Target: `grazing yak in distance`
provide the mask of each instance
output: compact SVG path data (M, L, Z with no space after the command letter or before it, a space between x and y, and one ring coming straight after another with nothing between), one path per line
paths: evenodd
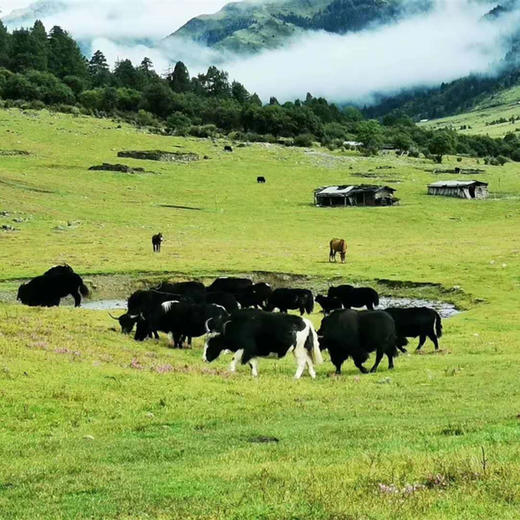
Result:
M287 313L288 310L298 310L302 316L306 312L312 314L314 307L314 299L311 290L302 289L279 288L274 290L267 300L264 310L268 311L272 311L277 307L281 313Z
M299 379L302 375L306 366L312 379L316 377L314 364L323 362L316 333L312 324L309 320L297 316L254 310L244 310L233 314L229 319L211 335L206 342L203 358L205 362L210 362L218 358L222 351L229 350L235 353L230 369L234 372L238 363L250 365L252 377L258 376L258 357L266 357L272 354L282 358L290 352L294 354L297 364L295 378Z
M321 350L327 349L333 364L336 368L336 374L341 374L341 368L344 361L351 357L356 367L363 373L369 372L362 364L368 360L370 352L376 351L376 360L370 372L375 372L384 355L388 356L389 370L394 367L393 358L397 356L398 339L393 318L387 313L383 311L355 311L349 309L336 311L323 318L318 334Z
M266 180L264 176L258 176L257 179L257 183L266 183Z
M147 318L140 318L138 322L135 339L138 341L144 341L149 335L150 331L161 331L167 333L171 333L173 342L173 348L182 348L184 338L188 338L188 341L191 345L191 338L202 336L208 332L209 323L213 320L220 322L230 316L222 306L211 304L194 304L170 301L161 304L155 307Z
M438 312L433 309L426 307L419 307L417 308L388 308L384 311L391 315L395 322L397 335L402 338L415 337L420 338L417 350L421 349L425 342L427 336L434 344L435 350L439 350L438 340L442 335L442 322L441 317Z
M229 152L233 152L233 150L232 146L228 145L225 145L224 147L224 151Z
M341 262L345 264L347 248L346 240L342 239L335 238L330 241L329 246L330 244L329 262L336 262L336 253L340 253Z
M59 306L61 298L72 295L75 303L75 308L81 305L82 296L86 297L90 292L79 275L75 273L71 267L66 265L56 266L50 269L42 275L36 277L19 287L17 297L23 304L31 306L39 306L48 307Z
M330 314L332 311L342 309L343 305L340 299L336 297L330 297L323 295L317 295L315 300L322 308L324 314Z
M162 233L159 233L152 236L152 240L153 250L155 252L160 252L162 241L163 243L163 237Z
M379 305L379 295L374 289L367 287L355 288L350 285L342 285L335 287L330 287L328 291L328 297L338 298L344 307L348 309L352 307L359 308L365 307L369 310L372 310Z

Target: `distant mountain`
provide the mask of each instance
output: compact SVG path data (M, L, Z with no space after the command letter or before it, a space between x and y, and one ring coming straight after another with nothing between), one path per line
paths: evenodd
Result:
M68 6L67 2L62 0L41 0L30 5L26 8L21 9L17 9L2 17L2 22L9 27L14 28L23 27L33 24L35 20L44 18L58 14L66 10Z
M433 0L272 0L262 1L246 0L242 2L228 4L216 14L199 16L191 20L168 38L188 39L221 50L228 50L241 53L252 53L268 48L281 47L288 37L302 33L306 30L322 30L333 33L342 34L363 29L374 24L390 23L408 15L426 11L432 7Z

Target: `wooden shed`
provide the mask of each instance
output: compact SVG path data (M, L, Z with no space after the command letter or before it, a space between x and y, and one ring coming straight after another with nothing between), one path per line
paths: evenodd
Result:
M315 205L322 207L351 206L387 206L396 204L399 201L394 196L395 189L387 186L367 185L342 185L340 186L334 186L322 187L315 190L314 195Z
M488 183L473 180L471 181L441 181L433 183L428 186L428 194L431 195L444 196L468 199L485 199L489 197L488 188Z

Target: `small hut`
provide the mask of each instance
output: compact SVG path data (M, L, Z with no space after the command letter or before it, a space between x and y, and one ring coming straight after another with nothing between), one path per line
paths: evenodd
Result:
M351 206L388 206L396 204L399 201L394 196L395 189L387 186L367 185L343 185L341 186L334 186L322 187L315 190L314 195L315 205L322 207Z
M473 180L471 181L441 181L433 183L428 186L428 195L444 196L468 199L485 199L489 196L488 189L488 183Z

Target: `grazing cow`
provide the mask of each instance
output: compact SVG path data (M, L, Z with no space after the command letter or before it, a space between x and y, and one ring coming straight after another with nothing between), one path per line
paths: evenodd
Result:
M182 348L183 339L188 338L191 345L191 338L201 336L208 332L209 322L214 319L216 322L220 322L227 318L229 315L225 309L219 305L207 304L194 304L173 301L169 302L165 302L155 308L145 320L141 318L138 322L135 338L138 341L143 341L149 334L150 329L172 334L173 348Z
M336 253L340 253L341 262L345 264L347 248L346 240L342 239L335 238L330 241L329 246L330 244L329 262L336 262Z
M206 298L206 288L201 282L191 281L179 282L175 283L163 282L154 289L161 292L166 292L174 294L179 294L189 298L195 303L204 303Z
M208 292L220 292L218 291L227 292L236 295L245 289L252 285L252 281L246 278L226 277L221 277L223 278L218 278L212 282L212 284L207 288Z
M264 176L258 176L257 179L257 183L266 183L266 180Z
M46 307L59 306L61 298L65 297L70 294L74 297L75 307L80 307L82 296L88 296L89 291L80 276L74 272L72 268L66 264L62 266L56 266L48 270L44 275L36 277L19 287L17 297L23 304L31 306L41 306Z
M417 350L421 349L425 342L427 336L434 344L435 350L439 350L438 340L442 335L442 323L441 316L433 309L425 307L419 307L417 308L388 308L384 311L391 315L395 322L397 335L402 338L413 337L419 337L420 338Z
M112 318L118 321L124 334L130 334L134 326L141 317L147 319L152 311L158 305L164 302L172 300L189 303L193 303L191 299L186 296L153 290L137 290L128 298L127 305L127 312L118 318L109 314ZM150 337L154 336L157 340L159 337L157 331L151 329Z
M212 304L219 305L225 308L228 313L234 312L240 309L241 306L234 295L230 293L224 292L206 292L206 304Z
M267 303L267 301L273 291L270 285L264 282L261 282L250 286L237 293L236 292L236 297L242 308L263 308Z
M153 253L154 252L160 252L162 241L163 243L163 237L162 233L159 233L152 236Z
M258 357L265 357L274 354L281 358L292 351L297 361L296 380L301 377L306 365L312 378L316 376L313 364L323 362L319 346L318 338L313 326L309 320L292 315L287 315L254 310L244 310L233 314L215 333L211 334L206 343L203 358L207 363L215 360L223 350L229 350L235 353L230 369L234 373L237 363L250 364L252 376L256 377L258 373Z
M384 355L388 356L389 370L394 367L393 359L397 354L397 346L398 340L393 318L383 311L355 311L349 309L336 311L323 318L318 334L320 339L320 346L322 350L327 349L333 364L336 368L336 374L341 374L341 365L351 356L356 367L363 373L369 372L362 364L368 359L371 352L376 351L376 360L370 372L375 372Z
M232 146L228 145L225 145L224 147L224 151L229 152L233 152L233 150Z
M338 298L342 303L344 307L348 309L352 307L359 308L365 307L369 310L372 310L379 305L379 295L374 289L367 287L355 288L350 285L341 285L336 287L330 287L328 291L328 296Z
M282 313L286 313L289 309L293 310L298 309L302 315L306 312L312 314L314 307L314 299L311 291L304 289L278 288L280 289L275 289L269 297L264 309L267 311L272 311L277 307Z
M317 295L315 300L322 308L324 314L330 314L332 311L342 309L343 305L340 299L336 297L330 297L323 295Z

